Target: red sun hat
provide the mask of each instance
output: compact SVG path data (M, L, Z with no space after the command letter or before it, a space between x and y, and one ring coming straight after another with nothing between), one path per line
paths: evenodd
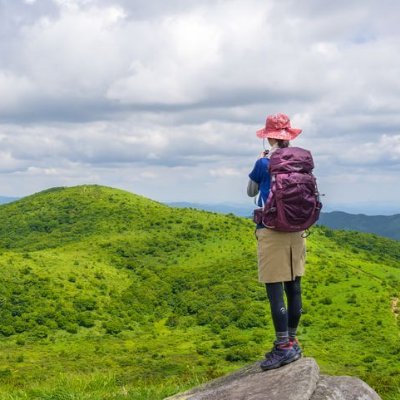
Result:
M261 129L256 132L257 137L262 138L271 138L285 140L290 141L297 137L302 131L301 129L296 129L291 127L289 118L286 114L279 113L275 115L270 115L267 117L265 127Z

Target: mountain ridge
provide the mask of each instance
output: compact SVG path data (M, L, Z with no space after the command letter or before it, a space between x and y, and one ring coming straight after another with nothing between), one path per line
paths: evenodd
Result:
M15 201L19 199L19 197L12 197L4 196L0 196L0 204L4 204L9 203Z
M352 213L345 211L337 211L332 211L322 212L318 224L325 225L330 228L335 229L351 230L375 234L397 240L400 240L400 214L377 214L373 215L360 212L358 213ZM243 217L249 217L252 213L254 206L245 206L237 204L205 204L185 202L160 202L160 204L164 204L171 207L182 208L189 208L226 214L232 214ZM12 197L6 197L4 196L0 198L0 204L5 204L17 201L24 198Z
M351 230L375 234L397 240L400 240L400 214L386 215L368 215L361 213L354 214L342 211L331 211L329 212L321 212L317 225L324 225L332 229ZM185 202L165 203L173 207L184 207L228 214L229 213L244 217L250 217L254 206L250 207L218 204L202 204Z
M318 222L318 224L327 226L333 229L355 230L367 233L372 233L398 240L400 240L400 214L396 214L389 216L382 215L368 216L364 214L351 214L340 211L333 211L335 212L322 213Z

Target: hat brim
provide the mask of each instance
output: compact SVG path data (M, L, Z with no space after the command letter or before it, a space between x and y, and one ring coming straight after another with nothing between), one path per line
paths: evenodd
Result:
M285 140L289 141L294 139L303 131L300 129L290 128L279 130L268 130L264 128L261 129L256 131L257 138L258 137L263 139L266 138L272 138L280 140Z

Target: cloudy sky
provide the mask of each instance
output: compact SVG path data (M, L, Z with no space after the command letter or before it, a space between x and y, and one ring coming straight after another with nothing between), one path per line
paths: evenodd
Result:
M121 188L161 201L249 203L245 190L248 174L263 145L254 133L263 126L267 114L283 112L291 116L292 126L302 128L303 133L293 144L310 149L315 159L317 176L327 209L349 207L373 213L400 212L400 24L400 1L337 0L333 2L313 0L43 0L0 0L0 195L21 196L50 187L94 183Z

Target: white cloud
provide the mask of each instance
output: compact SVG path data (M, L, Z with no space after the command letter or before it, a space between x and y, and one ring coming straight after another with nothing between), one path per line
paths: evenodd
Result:
M0 151L0 174L4 174L13 173L14 171L18 171L26 168L26 163L24 163L24 161L16 159L9 152L5 151L1 150L3 151Z
M34 97L34 86L26 77L17 75L12 72L4 71L0 71L0 91L1 95L0 108L0 113L6 113L14 111L18 111L24 105L23 100L30 97Z
M118 22L124 19L123 9L112 7L101 9L94 7L83 10L76 8L62 7L58 18L43 17L34 24L22 30L22 47L16 57L19 67L25 71L27 77L35 83L37 91L36 95L39 100L46 99L77 97L87 98L91 96L102 95L110 79L116 76L124 65L123 50L120 46L119 41Z
M286 112L292 117L292 125L304 129L296 143L313 150L321 185L339 192L342 179L349 169L358 191L348 196L355 201L359 192L372 197L376 191L385 194L387 201L399 197L398 189L390 191L376 177L374 193L363 176L370 168L374 177L385 176L398 169L400 124L398 92L400 88L398 46L400 31L396 20L400 5L390 0L361 2L340 0L327 4L316 0L290 1L233 0L229 2L191 1L147 2L119 0L49 0L43 1L25 0L0 10L0 92L2 96L0 107L1 182L16 193L26 184L26 190L54 185L93 182L135 188L152 197L173 200L184 200L190 196L213 200L227 196L227 200L246 201L244 189L248 173L263 144L255 136L255 130L263 125L267 113ZM189 193L181 184L194 186Z
M212 176L220 178L231 177L239 177L244 175L242 174L240 170L233 168L223 168L219 169L211 169L209 172L211 175Z

